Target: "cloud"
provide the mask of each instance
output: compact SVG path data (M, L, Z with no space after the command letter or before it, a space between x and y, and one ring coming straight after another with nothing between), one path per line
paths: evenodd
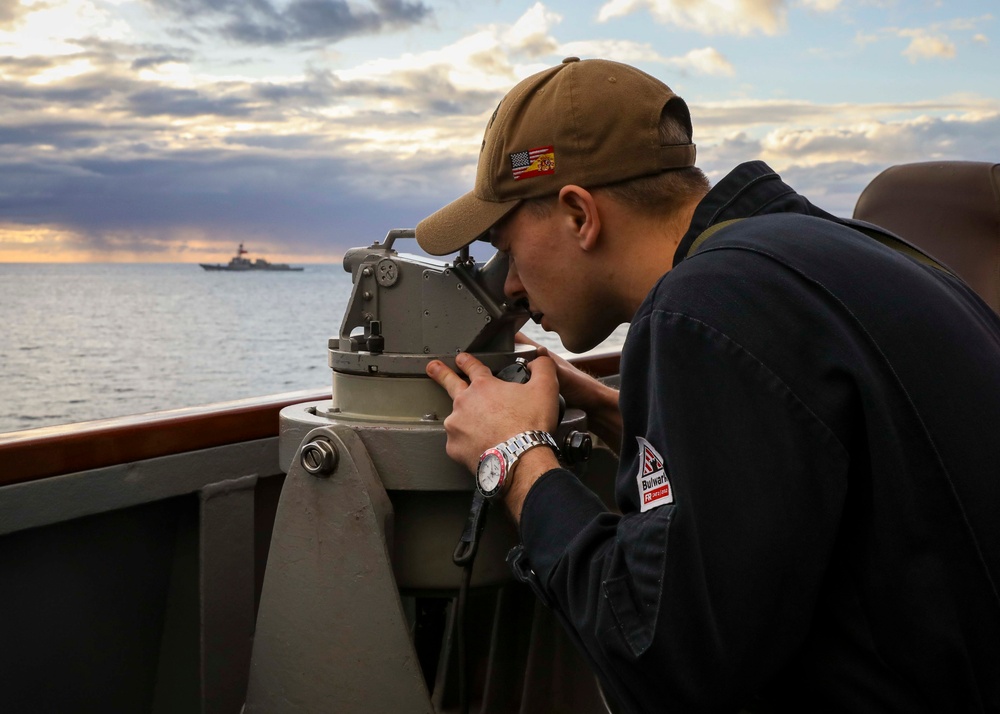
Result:
M190 62L192 56L189 51L184 53L163 53L138 57L130 63L131 69L136 70L148 69L158 67L165 64Z
M992 15L988 14L977 17L965 18L953 18L947 21L930 24L926 27L907 28L891 27L883 28L874 33L856 33L855 43L861 47L874 43L885 37L909 39L908 45L901 52L912 64L922 60L941 59L954 59L957 54L956 44L948 33L965 33L974 32L981 25L993 21ZM970 41L988 43L986 36L981 33L974 33Z
M542 3L538 2L522 15L503 35L504 43L514 51L524 51L527 55L535 57L548 55L558 50L558 43L549 34L551 28L562 20L562 16L548 10Z
M842 0L799 0L799 4L804 7L815 12L822 13L828 13L837 10L840 6Z
M209 25L196 25L196 30L220 35L235 42L250 45L278 45L290 43L319 41L335 42L356 36L374 35L385 31L399 29L422 23L431 17L433 11L420 0L372 0L372 8L363 8L342 0L294 0L280 7L267 0L149 0L157 7L185 21L206 19Z
M854 40L855 44L862 48L870 44L873 44L879 41L882 37L877 33L866 33L859 30L856 32Z
M9 150L13 147L37 147L59 151L70 151L93 148L100 145L101 124L95 122L75 121L50 121L45 122L25 123L11 123L0 126L0 144Z
M732 76L736 73L733 65L720 53L712 47L691 50L682 57L670 59L667 63L698 74L721 76Z
M663 56L648 44L621 40L594 40L592 41L575 41L559 45L558 55L578 56L584 58L592 58L597 57L630 64L651 63L659 64L677 69L683 74L691 73L699 75L730 76L735 75L735 69L726 57L712 47L694 49L681 56Z
M847 103L830 104L794 99L762 100L747 99L697 103L691 106L695 128L713 132L717 136L730 131L749 132L763 126L808 126L812 128L831 127L857 124L860 116L865 121L895 123L919 117L964 117L970 120L992 115L1000 111L1000 101L960 95L934 100L859 104Z
M195 90L157 87L130 93L127 97L127 101L133 114L140 117L164 116L179 117L215 116L220 117L248 117L252 111L246 99L239 96L218 96Z
M728 101L700 103L691 106L692 116L696 133L711 135L713 141L730 132L745 132L756 126L779 124L802 124L827 120L831 117L829 107L802 100L732 100Z
M996 101L957 97L944 101L897 104L822 104L800 101L735 101L691 105L695 136L699 149L699 165L716 181L738 163L761 158L787 177L794 177L792 184L828 211L849 216L860 191L875 174L891 165L928 160L967 160L971 157L1000 155L1000 104Z
M37 56L24 57L0 56L0 76L4 76L10 79L22 79L33 76L60 63L58 60L49 57Z
M112 14L112 9L93 0L42 0L29 4L16 2L12 5L9 0L0 0L0 43L5 54L19 57L35 55L57 56L77 53L79 48L76 39L82 37L98 37L105 40L120 40L129 36L130 28L126 23Z
M837 215L851 216L859 194L875 175L891 165L928 160L967 160L969 156L1000 155L1000 109L995 107L991 113L970 112L940 117L920 116L911 119L858 122L835 120L833 125L821 128L777 126L769 128L761 138L736 130L710 143L699 141L699 164L713 181L722 178L735 164L752 159L763 159L783 176L785 180L819 206ZM864 107L855 107L852 113L864 113Z
M990 14L985 14L979 17L961 18L954 18L946 22L932 24L932 29L945 29L953 31L974 31L982 24L990 22L995 18Z
M816 129L774 129L762 141L762 150L767 155L801 164L814 164L833 161L845 156L862 163L902 163L916 161L939 160L1000 153L1000 111L987 114L968 114L940 117L922 116L898 122L869 121L836 127Z
M641 10L648 10L656 22L709 35L723 34L744 36L756 34L777 35L786 29L787 8L785 0L701 0L694 2L687 0L610 0L600 8L597 19L601 22L632 14Z
M20 0L0 0L0 27L11 25L26 11Z
M864 163L856 161L837 160L813 165L804 166L793 164L785 166L780 170L782 178L817 206L836 215L846 217L852 216L858 198L863 190L875 176L889 166L883 163Z
M932 35L923 30L918 29L914 30L903 30L899 33L901 37L907 37L911 38L909 45L901 53L914 63L922 59L932 59L936 58L951 59L955 58L956 50L954 43L945 35Z
M418 192L420 168L404 161L360 160L356 157L323 157L310 160L265 151L247 152L199 151L150 158L82 160L69 164L35 162L28 164L0 160L0 212L7 220L26 226L56 226L77 236L77 244L98 247L109 235L119 239L117 249L140 253L145 240L156 246L160 240L186 235L223 245L245 237L281 247L285 253L322 254L325 250L332 260L350 246L381 238L389 227L409 227L440 206L436 197L429 199ZM421 170L446 186L451 185L441 167L432 165ZM359 179L366 175L381 184L381 191L359 190Z
M453 73L444 56L435 62L394 67L390 73L314 70L299 76L262 81L202 78L179 66L172 73L159 70L182 63L189 54L163 47L92 41L82 50L62 58L0 58L0 213L4 223L0 243L25 235L58 236L81 251L113 250L120 256L160 251L176 242L206 250L250 236L287 254L328 255L332 261L346 247L382 237L387 227L410 226L471 186L475 154L485 121L482 115L497 103L515 70L505 63L489 65L505 77L482 83L485 63ZM71 76L62 70L83 62L86 67Z

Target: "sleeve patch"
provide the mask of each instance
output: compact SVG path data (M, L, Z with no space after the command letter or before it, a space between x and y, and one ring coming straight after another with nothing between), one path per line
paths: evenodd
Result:
M641 508L642 513L656 507L674 502L673 492L666 471L663 458L651 444L642 437L636 437L639 447L639 466L636 478Z

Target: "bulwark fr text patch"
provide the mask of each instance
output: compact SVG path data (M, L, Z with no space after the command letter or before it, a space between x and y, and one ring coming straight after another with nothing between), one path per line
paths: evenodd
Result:
M640 498L641 512L645 512L653 508L674 502L673 493L666 471L663 458L649 442L642 437L636 437L639 447L639 465L636 479Z

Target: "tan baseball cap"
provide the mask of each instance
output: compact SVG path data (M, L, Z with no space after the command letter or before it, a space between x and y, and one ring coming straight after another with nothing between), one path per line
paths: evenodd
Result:
M501 101L486 127L473 190L418 223L415 236L421 248L431 255L451 254L477 239L524 199L556 194L565 185L574 184L590 188L695 165L695 144L661 145L658 128L663 108L674 101L691 138L691 119L684 101L662 82L631 66L606 60L569 57L560 64L520 81Z

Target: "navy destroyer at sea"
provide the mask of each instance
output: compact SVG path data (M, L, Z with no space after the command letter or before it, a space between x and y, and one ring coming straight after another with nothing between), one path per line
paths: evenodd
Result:
M302 271L304 267L293 267L283 263L273 264L262 258L258 258L253 261L243 256L247 254L242 242L240 243L238 249L237 255L233 257L227 265L217 264L200 264L203 269L210 271Z

